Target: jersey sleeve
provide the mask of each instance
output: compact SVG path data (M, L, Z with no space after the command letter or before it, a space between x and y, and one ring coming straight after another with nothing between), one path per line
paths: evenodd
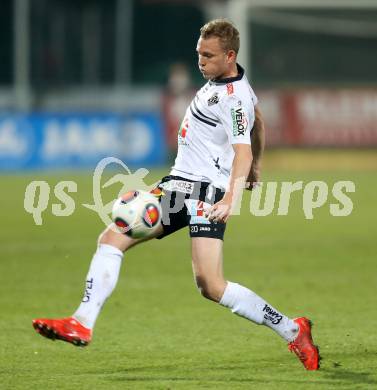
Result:
M251 144L250 135L254 122L255 117L254 110L254 106L253 101L245 102L235 95L226 96L221 103L220 119L225 129L231 144Z
M252 100L254 106L258 103L258 99L254 91L251 87L250 85L250 92Z

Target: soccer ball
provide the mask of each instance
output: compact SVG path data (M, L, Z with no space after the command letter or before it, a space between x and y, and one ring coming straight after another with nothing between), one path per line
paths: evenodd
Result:
M133 238L144 238L150 236L157 230L161 223L161 208L157 197L154 195L145 191L139 190L134 190L126 193L116 200L113 206L112 213L112 219L119 231Z

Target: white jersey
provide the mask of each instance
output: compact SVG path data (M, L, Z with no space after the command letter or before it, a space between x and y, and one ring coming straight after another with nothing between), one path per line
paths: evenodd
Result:
M257 98L244 74L244 70L237 63L238 76L228 79L208 81L198 92L187 109L178 134L178 153L173 167L170 174L183 177L191 180L208 182L219 188L227 189L234 156L233 144L250 144L250 134L255 120L254 107L257 103Z

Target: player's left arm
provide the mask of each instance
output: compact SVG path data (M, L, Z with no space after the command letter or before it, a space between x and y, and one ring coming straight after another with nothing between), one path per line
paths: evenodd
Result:
M262 158L265 146L265 129L263 117L261 111L258 106L254 106L255 117L253 127L250 135L251 139L251 146L253 157L251 168L249 173L247 179L246 189L252 190L254 185L256 185L260 180L261 170L261 166Z
M238 204L238 201L242 195L243 190L245 186L246 179L250 171L253 157L252 155L252 151L249 144L238 144L232 144L235 153L232 166L228 190L226 192L222 200L213 205L206 213L210 220L213 220L223 222L227 222L231 214L234 205Z

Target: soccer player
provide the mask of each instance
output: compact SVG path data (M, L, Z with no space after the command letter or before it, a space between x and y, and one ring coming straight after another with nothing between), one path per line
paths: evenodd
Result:
M199 69L207 82L198 92L187 109L178 134L178 153L170 175L163 178L154 193L161 198L162 224L155 237L160 239L188 225L191 239L192 264L198 288L204 297L230 309L234 313L255 323L269 327L287 342L290 350L294 351L307 370L319 369L319 350L313 343L311 333L311 322L305 317L290 319L248 288L224 278L222 268L223 239L227 220L245 185L250 189L259 179L261 159L264 146L264 129L262 116L256 105L257 99L245 75L244 70L236 61L239 48L239 32L228 20L216 19L202 26L196 48ZM86 280L86 289L81 303L71 317L59 319L34 319L33 325L37 332L48 338L64 340L75 345L84 346L90 343L95 322L104 303L116 286L123 256L128 249L142 241L120 233L110 226L100 235L97 250L92 260Z

